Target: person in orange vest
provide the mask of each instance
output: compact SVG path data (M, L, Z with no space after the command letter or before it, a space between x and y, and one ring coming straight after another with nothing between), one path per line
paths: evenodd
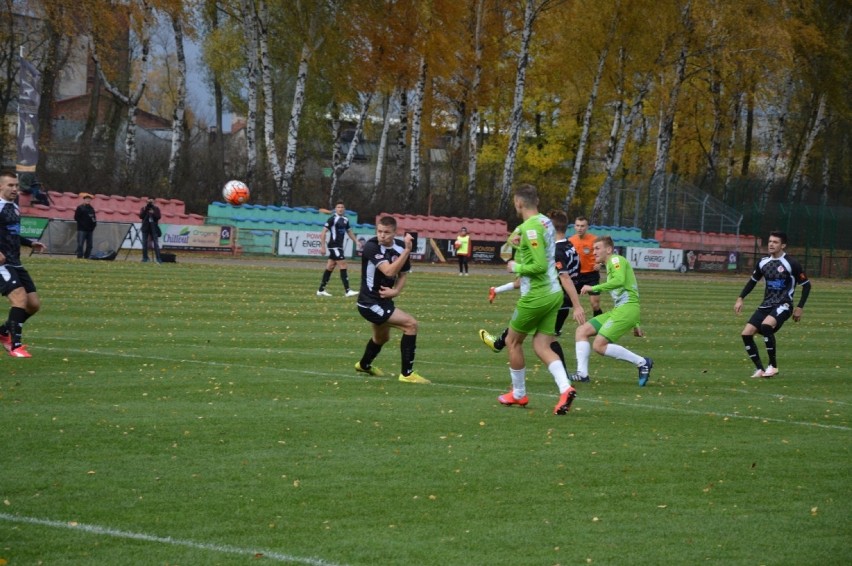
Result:
M462 227L453 245L458 259L459 269L459 276L467 276L469 268L469 259L472 254L472 249L471 240L466 227Z
M580 271L578 276L574 281L578 294L584 285L594 286L600 284L600 276L599 267L596 262L593 248L596 236L588 231L589 227L589 220L583 216L578 216L574 222L575 234L568 239L577 252L580 260ZM594 317L603 313L600 305L600 292L589 292L588 294Z

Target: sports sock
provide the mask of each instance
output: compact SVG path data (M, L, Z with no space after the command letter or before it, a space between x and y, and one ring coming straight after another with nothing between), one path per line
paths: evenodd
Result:
M585 340L582 340L575 343L575 350L577 361L577 374L583 376L588 376L588 369L591 350L591 346L589 342Z
M601 309L596 309L598 310L593 310L593 318L594 316L598 316L604 313L603 312Z
M359 363L362 369L370 369L372 362L378 355L382 349L382 345L375 343L371 338L367 344L363 355Z
M332 272L333 271L325 270L322 277L321 283L319 289L319 291L323 291L328 283L330 279Z
M617 344L610 343L607 346L604 353L605 356L614 358L620 360L629 362L638 367L644 365L644 358Z
M776 349L775 328L762 323L760 331L763 336L767 352L769 364L770 365L777 368Z
M564 393L572 385L565 370L564 364L555 360L548 365L548 370L553 376L559 390L560 394Z
M517 370L510 368L510 373L513 391L513 395L516 399L520 399L526 395L525 386L525 367Z
M513 290L514 288L514 282L511 282L495 287L495 293L499 294L504 292Z
M551 350L558 355L563 366L567 370L567 366L565 361L564 352L559 342L554 340L550 345Z
M340 275L344 288L345 292L350 290L350 285L348 277L348 270L346 269L340 269Z
M407 335L403 334L400 345L401 359L402 374L407 376L414 372L413 368L415 356L416 344L416 334L412 335Z
M570 308L563 308L558 311L557 314L555 329L556 335L560 337L562 329L567 318L570 313Z
M742 339L744 343L747 354L754 364L757 369L762 370L764 369L759 353L757 350L755 341L753 335L742 335Z
M11 307L9 311L9 317L7 325L11 339L12 349L16 349L22 345L22 328L24 321L28 318L25 310L19 307Z

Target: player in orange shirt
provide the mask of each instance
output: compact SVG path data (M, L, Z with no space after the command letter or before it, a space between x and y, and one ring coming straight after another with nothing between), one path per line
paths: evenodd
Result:
M580 274L574 281L578 293L586 285L592 286L600 284L600 275L593 249L596 236L588 232L589 222L585 216L578 216L574 222L575 234L568 239L576 250L580 260ZM600 303L600 293L589 292L588 294L594 317L602 314Z

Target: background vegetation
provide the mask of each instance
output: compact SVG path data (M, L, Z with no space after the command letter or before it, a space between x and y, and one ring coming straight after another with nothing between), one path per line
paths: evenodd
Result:
M615 191L642 187L658 200L670 175L676 175L734 206L764 211L768 202L850 206L849 35L852 7L842 0L651 1L647 0L419 0L413 3L381 0L130 0L12 0L3 6L0 112L13 109L18 49L23 44L44 73L41 177L53 188L132 194L156 194L184 199L194 212L203 212L228 177L247 179L259 204L325 205L339 195L368 218L380 210L506 217L506 195L514 181L534 182L544 191L546 208L558 205L590 213L598 223L610 221ZM87 49L102 61L97 84L111 84L115 109L102 137L84 135L69 168L50 163L61 150L50 138L52 88L73 49ZM175 121L170 151L131 156L125 150L121 117L137 106ZM191 38L203 45L209 87L216 104L215 124L196 120L184 86L181 43ZM232 145L222 135L222 114L227 111L246 118L245 143ZM24 29L12 12L42 23Z

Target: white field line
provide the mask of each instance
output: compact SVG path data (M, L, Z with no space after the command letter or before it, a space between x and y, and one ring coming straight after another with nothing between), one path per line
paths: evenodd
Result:
M302 564L309 566L342 566L342 565L316 558L294 556L265 550L242 548L228 545L204 543L188 540L169 537L163 537L141 533L120 530L102 526L18 516L4 513L0 513L0 520L12 523L20 523L74 531L79 531L91 534L126 539L185 547L206 551L238 555L250 558L256 558L270 559L275 561Z
M637 402L636 403L613 400L587 399L582 398L582 391L578 391L578 401L596 403L604 403L634 408L665 411L692 415L715 416L724 418L753 420L833 430L852 431L852 427L837 425L822 424L814 422L796 421L735 413L723 413L710 410L703 411ZM162 362L196 364L212 366L237 368L241 367L252 370L263 369L273 370L277 372L333 378L349 377L359 379L368 378L353 371L345 375L335 372L312 371L301 369L292 369L285 367L274 367L211 361L207 360L160 357L149 354L120 353L113 351L103 351L95 349L85 349L82 353L87 353ZM502 393L503 389L433 382L433 386ZM830 402L823 399L792 398L779 394L762 394L770 397L812 402L825 403ZM755 395L755 393L732 388L725 391ZM40 349L66 353L66 349L46 347ZM394 379L387 377L383 378L371 377L369 379L381 381ZM546 395L556 399L555 393ZM841 402L835 404L846 404Z

